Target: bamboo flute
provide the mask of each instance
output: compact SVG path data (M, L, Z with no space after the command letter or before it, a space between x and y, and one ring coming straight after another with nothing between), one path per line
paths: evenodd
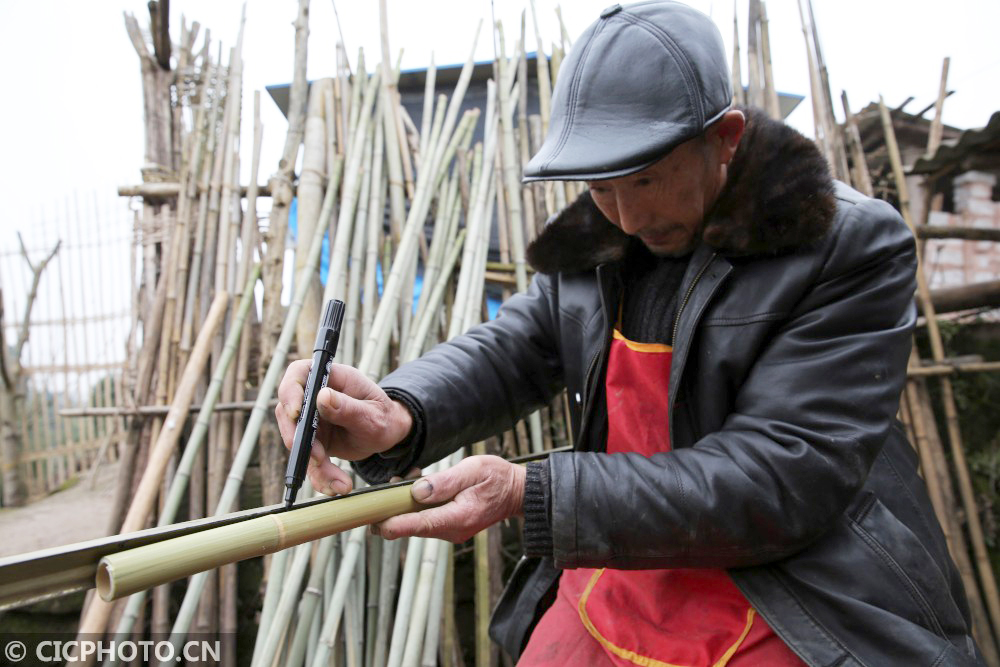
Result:
M995 638L1000 636L1000 597L986 546L981 523L962 442L952 384L949 376L941 376L940 384L954 468L959 482L959 487L977 567ZM911 232L915 232L910 210L908 194L893 126L888 110L880 96L879 105L886 142L899 194L901 212ZM934 307L922 268L922 259L918 253L917 283L919 299L925 316L934 361L940 363L946 358Z
M257 397L239 447L234 457L227 480L214 513L218 515L230 511L237 498L243 476L255 448L261 427L267 414L269 401L283 372L289 349L308 283L299 279L285 318L285 322L264 376L260 384ZM171 632L171 641L177 648L186 634L198 598L206 580L203 572L192 578ZM326 225L321 224L316 227L310 247L308 269L312 270L318 264ZM326 220L333 211L341 164L339 160L328 187L324 205L326 213L322 218Z
M366 147L367 128L371 120L371 112L378 86L379 73L377 69L368 82L361 107L361 115L351 139L347 153L348 162L344 179L342 196L339 207L336 235L330 245L330 260L326 286L323 296L323 301L342 298L346 290L347 258L350 246L350 239L357 207L361 185L361 167Z
M203 407L188 439L165 501L157 522L157 526L167 526L175 521L199 451L201 451L209 425L213 407L221 392L224 377L234 358L237 342L242 339L241 332L246 322L248 313L254 297L254 286L259 278L260 266L256 264L248 280L239 304L221 357L214 372L203 402ZM123 639L128 636L145 598L145 592L131 596L116 629L116 637ZM107 661L108 666L116 663Z

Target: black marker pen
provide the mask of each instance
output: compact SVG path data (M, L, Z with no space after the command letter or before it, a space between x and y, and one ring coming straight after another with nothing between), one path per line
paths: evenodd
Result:
M285 508L291 508L299 489L304 481L319 418L316 403L318 392L327 385L331 366L337 349L341 327L344 315L345 305L341 300L331 300L326 303L314 346L312 365L306 382L302 407L297 425L286 471Z

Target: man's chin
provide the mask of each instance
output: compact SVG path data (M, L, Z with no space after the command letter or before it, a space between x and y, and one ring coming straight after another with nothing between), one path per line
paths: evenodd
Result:
M685 243L663 243L655 244L643 240L643 243L650 252L657 257L670 258L680 258L688 256L692 251L694 247L694 243L690 241Z

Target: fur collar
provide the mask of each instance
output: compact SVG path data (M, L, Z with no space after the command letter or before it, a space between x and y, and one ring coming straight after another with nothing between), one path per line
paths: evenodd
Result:
M727 182L706 219L701 241L726 255L739 256L782 253L810 244L825 235L831 225L835 211L834 187L826 161L813 142L783 123L771 119L757 109L742 109L747 117L746 130L729 169ZM555 215L527 249L527 259L536 270L545 273L584 271L601 264L624 259L631 238L608 221L594 204L589 192L585 191L577 200Z

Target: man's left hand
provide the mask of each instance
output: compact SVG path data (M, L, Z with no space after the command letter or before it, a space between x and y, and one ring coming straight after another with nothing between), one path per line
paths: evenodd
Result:
M441 506L393 517L373 526L373 531L387 539L412 536L437 538L457 543L463 542L490 525L509 517L523 515L523 506L526 469L522 466L510 463L499 457L479 455L467 458L447 470L431 474L416 482L411 488L412 497L419 502L428 504L445 503Z

